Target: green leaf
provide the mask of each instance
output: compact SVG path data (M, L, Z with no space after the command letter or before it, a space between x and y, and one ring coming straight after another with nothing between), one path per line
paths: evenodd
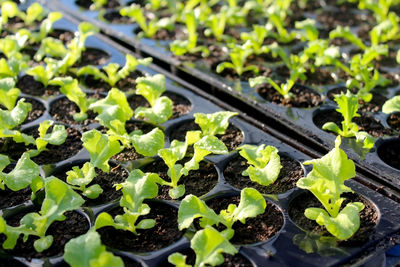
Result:
M195 113L194 115L195 119L195 123L199 125L203 133L203 135L211 135L224 134L229 125L229 119L234 116L239 114L235 112L223 111L221 111L211 114Z
M70 240L65 246L64 260L71 266L74 267L89 266L87 267L106 266L120 266L120 267L124 266L122 259L119 257L115 256L111 253L106 251L106 247L101 244L101 239L99 234L95 231L89 231L89 232L76 238Z
M266 186L274 182L278 178L280 171L282 167L280 163L280 156L278 155L278 151L275 147L269 146L265 147L266 146L263 144L259 146L249 145L243 145L237 149L240 150L239 154L246 159L248 164L252 165L247 168L241 175L248 176L253 181Z
M0 123L1 129L8 129L12 129L23 123L32 107L33 106L29 103L24 103L25 99L23 98L18 101L16 106L10 111L6 110L0 110Z
M66 172L67 177L66 180L68 184L79 186L85 186L91 183L94 178L95 178L97 174L96 173L95 168L90 162L87 162L80 168L77 166L72 167L72 170Z
M232 214L233 221L239 221L245 224L245 219L255 217L260 214L264 213L266 206L266 202L264 198L256 189L252 188L244 188L241 192L240 202L238 206Z
M42 39L41 44L39 49L35 54L34 58L36 61L40 61L46 56L54 57L63 58L68 52L64 45L64 44L61 40L50 37L49 37Z
M8 22L8 18L11 18L17 16L19 13L18 5L15 2L11 1L6 1L2 3L1 8L1 20L3 25L7 23Z
M221 234L218 231L211 227L208 227L203 230L198 231L196 233L191 241L191 248L195 251L196 255L196 259L195 266L204 266L208 265L215 266L224 263L224 257L222 253L233 255L238 253L237 249Z
M332 217L336 217L339 212L342 203L344 199L340 195L345 192L352 192L352 190L344 184L344 181L355 177L355 166L353 161L348 159L346 153L339 148L341 141L340 136L338 136L335 142L335 148L333 149L327 154L321 158L307 161L302 164L306 165L313 164L313 170L305 177L300 179L297 183L298 187L309 190L314 194L323 205L327 211Z
M157 101L160 97L166 90L165 83L165 76L160 74L153 75L155 76L140 77L136 79L137 86L136 87L136 94L141 95L149 102L151 106L155 106Z
M53 127L54 121L47 120L40 123L38 131L39 131L39 136L36 140L36 144L38 151L46 150L45 149L47 145L48 144L55 145L59 145L63 144L68 136L68 134L66 130L64 125L54 125ZM53 126L52 132L48 133L47 134L48 129L52 126Z
M168 262L176 266L177 267L191 267L191 265L187 265L186 262L186 260L187 256L185 256L179 253L172 253L168 258Z
M366 47L360 38L349 29L351 28L347 27L337 26L337 28L333 30L329 33L329 37L330 39L339 38L343 38L347 40L360 48L360 49L364 50L367 48Z
M389 114L393 112L400 112L400 96L395 96L385 102L382 107L382 111L387 114Z
M364 209L364 205L360 202L355 202L349 203L340 211L336 217L331 217L325 210L318 208L307 208L305 212L305 216L310 219L316 221L320 225L324 225L328 231L330 233L334 236L340 240L344 240L349 238L356 233L360 226L360 221L359 212Z
M28 153L23 153L13 170L11 172L7 173L0 172L0 179L6 184L8 188L14 191L17 191L27 187L29 185L39 176L39 166L31 160ZM6 156L7 160L5 163L3 159L3 161L0 165L0 169L2 169L9 164L8 158Z
M145 118L152 123L156 124L160 124L166 122L172 115L172 109L173 105L172 100L165 96L161 96L163 97L158 98L154 104L151 108L140 107L136 108L135 113L135 117L138 118L144 117Z
M21 91L17 88L15 88L15 82L13 78L4 78L0 80L0 104L1 104L7 108L8 110L12 110L15 106L16 101Z
M94 185L88 187L83 190L82 194L88 198L92 199L96 199L103 191L103 189L98 184L94 184Z
M24 21L26 25L30 25L36 20L41 20L46 14L46 13L43 7L38 3L33 3L33 4L29 6L26 12L26 16L24 13L25 16L21 16L22 14L20 16Z
M159 150L163 148L164 146L165 139L163 131L156 127L150 132L146 134L140 135L135 134L131 136L131 140L132 144L135 148L136 152L144 156L153 156L157 154Z
M108 164L108 160L113 156L122 151L122 147L116 137L104 135L94 129L83 133L82 139L83 145L87 150L90 154L91 158L90 163L94 166L108 173L110 167Z
M163 159L166 164L170 169L174 166L176 162L184 158L185 154L186 156L187 145L185 142L181 142L177 140L173 140L169 148L160 149L157 154Z

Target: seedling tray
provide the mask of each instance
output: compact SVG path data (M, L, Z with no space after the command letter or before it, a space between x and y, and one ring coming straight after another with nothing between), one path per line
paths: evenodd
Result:
M124 43L138 53L144 56L152 56L158 65L172 72L181 78L197 86L234 106L266 123L270 126L324 154L334 146L334 135L319 128L314 122L314 118L322 111L336 109L336 103L327 97L329 90L345 87L343 83L334 82L328 85L304 86L314 90L322 96L322 103L315 108L289 108L267 101L258 94L255 89L250 87L247 81L234 80L217 75L203 60L197 60L193 62L184 62L173 56L169 50L170 41L157 41L145 38L139 39L136 34L139 25L133 24L122 24L110 23L104 19L99 19L99 11L92 11L81 8L71 0L57 0L50 3L55 9L62 10L71 14L81 20L87 20L100 27L102 31L114 39ZM367 176L371 177L375 180L398 191L400 184L400 170L392 167L383 161L379 155L383 153L381 145L389 140L395 144L399 144L399 139L391 139L398 135L398 131L392 131L391 135L384 135L375 143L375 147L367 154L360 145L349 139L345 140L343 146L346 152L355 162ZM380 112L368 112L367 115L379 121L386 130L390 129L387 120L388 116ZM400 75L400 67L384 66L381 69L391 74L398 82ZM380 93L389 99L397 93L400 88L399 83ZM346 44L341 47L341 53L348 54L355 50L355 46ZM349 9L353 13L365 18L367 13L363 11ZM326 11L340 12L336 7L326 6L322 9ZM316 13L304 12L305 17L315 18ZM288 46L288 49L295 50L304 44L299 42L296 46ZM356 32L362 28L353 25L352 30ZM123 7L130 1L121 1ZM105 13L116 11L109 8ZM397 45L389 48L397 49Z
M288 212L290 207L299 195L304 194L303 190L294 188L282 193L273 195L264 195L269 204L276 205L278 211L282 214L283 224L275 236L265 241L254 244L240 246L240 254L248 260L254 266L337 266L345 264L360 264L378 259L387 248L393 245L391 241L400 231L400 210L395 208L398 204L390 199L354 181L350 181L348 185L357 193L369 201L376 211L378 222L373 231L368 233L368 241L358 246L338 246L330 244L322 250L318 251L318 244L326 245L321 239L309 236L294 223ZM193 114L197 112L209 113L220 111L221 107L186 89L172 79L167 79L167 91L181 96L189 100L192 106L191 111L185 115L167 122L160 126L165 130L167 145L174 130L186 122L193 120ZM279 149L281 156L286 156L300 163L311 158L240 118L236 117L231 120L232 124L239 129L243 136L243 143L250 144L262 144L273 145ZM134 253L130 251L122 251L110 250L123 257L126 262L135 262L143 266L157 266L164 265L168 256L172 253L189 247L189 241L190 231L186 231L183 236L166 247L153 252ZM238 155L234 152L227 155L209 157L208 161L214 164L218 174L218 181L214 188L200 198L208 200L218 197L238 194L239 190L228 183L223 171L228 163ZM65 266L61 254L38 259L28 259L24 257L15 257L0 249L1 265L10 266L26 265L31 266L40 266L44 265ZM88 38L86 46L106 51L109 55L109 61L123 64L127 51L103 36L99 35ZM41 173L44 177L62 172L77 164L90 160L90 156L86 150L82 149L75 155L54 163L41 165ZM116 206L117 200L99 205L88 205L78 211L92 228L96 215L103 211L109 210ZM41 102L45 108L43 115L37 119L23 126L22 131L27 130L36 126L45 119L53 119L49 112L50 105L63 96L58 96L46 98L23 95ZM2 209L2 215L7 218L24 211L35 209L37 204L29 201L19 205ZM55 24L53 28L75 31L77 22L67 16ZM118 166L129 171L135 168L148 159L129 162L112 161L111 166ZM76 125L66 125L80 132L92 128L99 128L96 123L83 126ZM156 202L178 208L180 201L158 200ZM313 244L312 249L307 246L306 252L294 244L294 240L301 241L306 244ZM145 74L157 74L152 68L139 67L139 71ZM305 175L310 169L300 165ZM322 251L325 256L319 255Z

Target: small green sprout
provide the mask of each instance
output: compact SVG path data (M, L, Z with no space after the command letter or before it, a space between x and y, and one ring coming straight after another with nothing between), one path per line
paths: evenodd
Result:
M242 45L234 45L230 50L229 54L231 61L232 62L223 62L218 65L217 64L216 71L217 73L221 73L223 71L228 68L232 69L240 76L245 72L250 71L254 73L254 74L258 74L259 70L257 66L253 65L251 65L245 66L246 60L252 53L253 55L252 45L250 41L248 41Z

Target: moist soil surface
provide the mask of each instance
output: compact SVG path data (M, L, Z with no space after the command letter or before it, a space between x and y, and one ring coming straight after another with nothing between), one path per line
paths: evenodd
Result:
M233 186L239 189L242 189L246 187L251 187L257 189L260 193L267 194L280 194L285 192L295 187L298 180L304 176L304 172L299 162L286 156L282 155L280 157L282 167L279 175L276 181L268 186L264 186L250 180L249 176L243 176L241 173L249 167L246 160L239 156L230 161L224 171L224 176L226 181Z
M46 109L42 103L32 98L25 98L26 101L24 102L31 103L32 107L31 111L28 113L27 117L23 123L24 124L30 123L31 122L37 119L43 115Z
M112 158L117 161L123 162L135 160L142 158L143 158L143 156L135 151L134 147L130 147L132 148L125 148L119 153L113 156ZM132 122L127 122L126 125L126 129L129 134L133 131L141 130L143 134L146 134L155 128L156 127L152 125L144 122L139 121L136 121Z
M393 130L400 131L400 113L391 113L387 119L387 122L388 124Z
M84 84L88 87L88 89L94 90L98 92L108 92L113 87L106 82L102 79L97 79L92 75L85 75L82 80ZM135 83L136 78L142 77L145 75L141 72L136 70L136 71L130 73L126 78L122 79L116 83L115 87L124 92L131 91L135 89L136 87L136 81Z
M392 167L400 170L400 152L399 154L400 148L400 142L399 138L394 140L383 143L381 146L380 145L377 152L379 156L384 162Z
M49 257L62 254L64 250L64 245L71 239L86 233L89 229L89 223L85 216L82 215L77 212L69 211L64 214L66 216L66 220L62 221L56 221L51 224L46 233L46 235L52 235L54 239L52 246L48 249L40 253L35 250L33 246L34 241L39 238L34 236L30 236L25 244L22 239L22 235L18 238L17 243L14 249L6 252L12 255L23 257L27 259ZM18 214L7 220L7 223L12 226L18 226L20 219L26 214ZM0 243L5 242L5 235L1 234L0 237Z
M359 131L365 131L374 137L380 137L384 135L391 135L392 133L391 129L386 129L379 121L370 115L365 115L361 113L362 116L353 118L353 122L354 122L358 125ZM337 124L341 129L342 125L341 123L343 119L342 115L335 110L326 110L316 114L313 119L314 124L318 127L322 129L323 125L328 122L333 122Z
M11 207L19 205L30 200L31 198L31 192L32 192L29 186L21 190L15 191L10 190L6 186L5 190L0 190L0 209L8 208Z
M369 238L373 236L375 230L374 229L378 221L378 213L375 209L372 203L367 200L358 194L354 193L345 193L341 195L346 199L342 205L342 209L350 202L361 202L366 206L360 213L360 228L351 238L337 243L342 246L358 246L363 244L369 240ZM305 209L312 207L323 208L322 204L318 200L311 192L304 192L292 200L289 206L289 210L288 210L290 218L301 228L307 231L311 231L318 234L331 236L324 226L319 226L316 222L305 217L304 213Z
M282 106L288 107L309 108L315 107L321 105L324 99L315 91L309 88L301 86L295 84L290 92L293 94L293 98L285 98L269 84L267 84L258 88L257 91L260 96L266 100Z
M171 118L169 119L174 119L182 116L190 112L192 108L190 101L186 98L178 94L171 92L165 92L162 96L166 96L171 99L173 103L172 112L173 113ZM128 101L132 110L134 110L139 107L146 107L146 108L150 107L150 105L144 97L140 95L132 95L132 96L128 98Z
M200 167L199 170L191 170L187 176L182 176L179 181L179 184L183 184L185 187L185 195L192 194L198 196L204 195L213 189L216 185L218 181L218 174L213 164L203 161L199 163ZM163 179L167 181L171 181L167 174L168 168L165 163L161 160L155 160L142 168L142 171L147 172L151 172L156 173ZM156 198L160 199L171 200L171 198L168 193L170 187L166 186L159 186L159 192ZM190 159L185 159L184 162L180 162L182 165ZM180 197L183 198L184 196Z
M47 150L43 151L37 156L31 159L36 163L42 165L56 163L63 160L67 159L78 153L82 149L81 134L78 130L69 127L65 127L68 134L65 142L59 146L48 144L46 147ZM23 143L15 143L10 137L5 139L0 139L0 147L2 147L1 152L7 155L11 158L15 160L19 159L23 153L30 149L34 149L37 148L31 145L27 146ZM35 127L25 132L25 133L34 137L37 138L38 136L37 128Z
M229 254L223 253L224 259L224 263L216 266L227 267L249 267L253 266L250 261L240 254L239 253L234 255L233 256ZM186 263L192 266L194 266L196 258L196 256L195 252L191 249L187 249L178 252L180 253L186 256L187 256L186 261ZM170 264L166 259L162 264L162 266L170 267L175 265Z
M132 23L132 19L129 17L120 15L119 11L113 10L106 12L103 17L104 19L110 23L121 24L127 24Z
M244 138L243 134L240 129L230 123L224 135L216 135L225 144L229 151L236 149L243 142ZM201 130L199 126L193 121L188 121L180 125L175 130L171 132L170 137L170 141L174 140L176 139L180 141L185 141L186 131L192 131ZM192 151L190 146L188 150L189 154Z
M100 49L95 48L87 47L85 51L82 52L81 57L79 61L75 63L73 67L80 67L88 65L101 65L106 63L110 59L110 55L106 52Z
M103 244L114 249L118 249L123 251L140 252L146 252L155 251L168 246L175 242L182 237L183 233L179 231L178 227L177 216L178 210L166 204L155 202L147 202L151 209L150 214L140 217L139 220L146 219L154 219L156 222L154 227L146 230L138 229L136 235L128 231L118 230L112 227L105 227L98 230ZM117 208L110 211L111 217L123 213L122 208Z
M35 96L51 96L60 94L59 87L57 86L49 86L45 87L41 82L35 80L33 76L27 75L25 75L20 78L19 78L17 82L16 87L20 89L23 93Z
M98 115L91 110L87 111L88 118L83 121L75 121L73 117L75 113L79 113L80 109L75 103L71 101L66 97L61 98L56 100L50 104L50 109L49 113L55 120L60 122L72 125L76 125L78 124L83 126L87 126L90 124L98 122L94 118ZM87 96L87 97L99 99L103 97L97 94Z
M275 205L267 201L267 205L264 213L259 215L254 218L246 218L246 224L242 224L242 223L238 221L233 224L233 228L235 233L230 242L234 244L251 244L259 242L265 241L277 234L282 227L284 221L282 213ZM240 196L230 196L232 197L216 198L207 201L207 205L211 208L218 214L223 209L227 209L229 204L239 205L240 200ZM225 226L218 226L217 229L219 230L223 230Z
M322 24L324 25L327 30L332 30L334 29L338 26L356 26L362 24L363 20L361 16L357 14L352 14L348 12L343 12L329 11L325 10L320 14L317 15L316 20Z
M108 202L119 199L122 195L121 190L116 191L114 184L123 183L130 174L120 165L114 166L110 165L110 172L106 173L101 170L96 168L96 176L93 180L87 187L96 184L100 185L103 191L98 198L94 199L90 199L82 195L85 200L84 206L95 206L108 203ZM73 169L71 165L69 169L64 169L59 172L55 172L53 175L62 180L66 181L67 176L66 172ZM83 166L82 163L79 167ZM79 193L81 191L76 191Z
M62 29L55 29L50 33L47 35L50 37L54 37L52 38L58 39L64 43L64 44L68 44L75 36L74 33L68 30Z

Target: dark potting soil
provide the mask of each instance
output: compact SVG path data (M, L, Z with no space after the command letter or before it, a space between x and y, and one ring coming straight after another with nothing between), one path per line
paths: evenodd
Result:
M360 113L361 117L356 117L352 120L358 125L359 131L365 131L374 137L380 137L384 135L391 135L392 133L391 129L386 129L379 121L370 115ZM327 122L333 122L337 124L341 128L342 124L341 123L343 119L342 115L335 110L326 110L319 113L314 116L313 121L316 126L322 129L322 126Z
M122 16L119 12L118 10L112 10L107 12L103 15L103 17L106 21L110 23L121 24L127 24L132 23L133 19L127 16Z
M332 77L332 73L329 69L321 68L316 68L314 72L311 72L309 69L305 74L307 78L305 81L300 81L300 83L306 85L310 86L327 85L333 84L337 81Z
M115 87L124 92L130 91L135 89L136 87L136 78L142 77L145 75L141 72L136 70L136 71L132 72L125 78L117 82L117 83L114 87ZM83 82L89 89L94 90L98 92L108 92L112 87L106 82L102 79L97 79L92 75L86 75L82 78Z
M12 255L23 257L27 259L48 257L62 254L66 243L71 239L86 233L89 229L89 223L85 216L82 215L77 212L69 211L64 214L66 216L66 220L53 222L46 232L46 235L52 235L54 239L52 246L48 249L40 253L35 250L33 246L34 241L39 238L34 236L30 236L25 244L22 239L22 235L20 236L14 249L6 252ZM26 214L19 214L6 220L9 225L18 227L20 219ZM0 237L0 243L5 242L5 235L1 234Z
M223 253L224 259L224 263L216 266L225 267L249 267L253 266L249 260L240 254L238 253L234 255ZM196 259L196 255L194 251L189 248L182 251L177 251L180 253L186 256L187 256L186 261L186 263L192 266L194 266ZM164 262L160 265L167 267L170 267L175 265L170 264L166 258Z
M244 139L244 137L242 131L234 125L230 124L227 129L224 135L217 135L218 138L225 144L229 151L231 151L235 149L240 145L241 145ZM170 137L170 141L175 140L183 141L185 140L186 132L188 131L192 131L201 130L199 126L194 121L188 121L175 128L175 130L171 132Z
M400 131L400 113L391 113L387 119L387 122L392 129L398 131Z
M89 9L93 2L92 0L76 0L75 3L77 5L78 5L83 8L88 9ZM119 6L120 6L120 4L118 0L109 0L105 6L105 8L115 8Z
M140 267L143 265L138 262L130 258L116 254L113 255L118 256L122 259L125 267ZM71 266L64 261L62 263L57 265L57 267L69 267ZM1 267L1 264L0 266Z
M103 190L102 194L100 194L98 198L94 199L90 199L82 196L85 200L84 206L95 206L108 203L108 202L119 199L122 195L121 190L116 190L113 184L123 183L130 174L120 165L115 166L111 165L110 168L110 172L106 173L101 170L96 168L96 176L93 180L88 186L96 184L100 185ZM61 170L52 174L61 180L66 181L67 176L66 172L72 169L72 165L70 168ZM83 162L80 166L83 166ZM76 191L79 193L81 191Z
M51 96L60 94L59 87L57 86L52 86L50 85L46 87L40 82L35 80L33 76L27 75L25 75L20 78L19 78L17 82L16 87L20 89L23 93L35 96Z
M155 251L168 246L175 242L182 237L183 232L179 232L177 218L177 209L174 208L166 204L155 202L148 202L151 209L150 214L139 217L139 220L146 219L153 219L157 222L154 227L146 230L138 229L136 235L128 231L118 230L112 227L106 227L98 229L103 244L114 249L118 249L123 251L140 252L146 252ZM120 214L123 212L122 208L118 208L110 211L109 213L113 216Z
M47 150L43 151L37 156L31 159L37 164L42 165L55 163L69 158L79 152L82 148L81 133L77 130L66 126L66 130L68 134L66 141L62 144L58 146L49 144L46 147ZM23 143L15 143L10 137L5 139L0 139L1 153L5 154L14 160L18 160L22 154L30 149L36 149L36 147L32 145L27 146ZM25 133L34 137L34 139L38 137L37 127L28 130Z
M6 186L5 190L0 190L0 209L8 208L11 207L19 205L30 200L31 198L31 192L32 192L29 186L19 191L13 191L9 189Z
M330 11L326 10L317 15L316 20L325 26L327 30L332 30L336 28L338 26L356 26L362 24L365 20L358 14L352 14L349 12L342 12ZM368 17L369 21L374 19L372 17Z
M383 95L379 93L372 91L373 98L370 102L366 102L360 99L359 98L358 104L359 102L359 112L378 112L380 111L382 106L388 99ZM338 87L328 91L327 96L330 100L334 101L334 95L336 94L345 93L348 89L345 87ZM356 93L356 89L350 91L352 91L352 93Z
M366 206L360 213L360 228L352 237L346 240L338 242L338 245L343 246L358 246L368 241L373 235L375 230L374 229L378 221L378 213L371 202L364 198L360 195L355 193L345 193L341 196L347 199L342 203L342 209L350 202L361 202ZM301 228L307 231L311 231L318 234L331 236L326 229L325 226L319 226L316 222L305 217L304 213L305 209L312 207L323 208L322 204L318 200L311 192L304 192L290 202L288 211L290 218Z
M400 170L400 152L399 154L400 148L400 141L399 139L395 139L384 143L378 147L377 152L380 159L390 166L392 167Z
M98 115L91 110L87 111L88 118L83 121L75 121L73 117L74 114L79 113L79 107L74 103L67 98L63 97L51 103L49 112L52 117L57 121L72 125L76 125L78 124L84 126L97 122L98 121L94 118ZM99 99L102 97L99 95L95 94L86 97L93 97Z
M242 189L246 187L251 187L257 189L260 193L267 194L280 194L285 192L291 189L296 187L296 182L304 176L304 172L299 162L286 156L282 155L280 157L282 168L279 175L277 179L274 183L267 186L264 186L250 180L249 176L243 176L241 173L249 167L246 160L240 156L235 157L234 159L230 161L224 171L224 176L226 181L233 186L239 189Z
M143 158L143 156L135 151L134 147L130 147L132 148L124 148L123 151L112 157L114 160L122 162L130 161L140 159L138 158ZM134 121L136 122L127 122L126 125L126 129L129 134L133 131L141 130L143 134L146 134L155 128L155 126L151 125L151 124L139 121Z
M73 67L80 67L88 65L101 65L106 63L110 59L110 55L106 52L97 48L87 47L85 51L82 52L80 60L73 65Z
M230 242L234 244L251 244L265 241L277 234L282 227L284 221L282 212L273 204L267 201L267 205L264 213L259 215L254 218L250 218L246 219L246 224L242 224L240 221L234 223L233 226L235 233ZM229 204L233 204L238 205L240 201L240 196L231 196L233 197L217 198L212 199L209 201L207 201L207 205L214 210L217 214L223 209L227 209ZM223 231L224 226L220 226L216 228Z
M75 36L76 35L72 32L68 30L62 29L55 29L50 33L47 35L50 37L54 37L52 38L58 39L64 43L64 44L68 44Z
M309 108L318 106L322 104L323 98L315 91L309 88L301 86L295 84L290 92L293 94L293 98L285 98L269 84L265 84L257 88L257 91L260 96L266 100L282 106L288 107Z
M190 101L186 98L178 94L171 92L166 91L162 96L166 96L171 99L173 103L172 112L173 113L171 118L169 119L174 119L182 116L190 112L192 108ZM132 110L134 110L139 107L146 107L146 108L150 107L150 105L144 97L140 95L132 95L132 96L128 98L128 101Z
M28 114L27 117L23 123L24 124L26 124L35 120L42 116L45 111L45 109L44 105L40 102L32 98L25 98L25 102L29 103L32 105L32 109L31 110Z
M213 164L203 161L199 163L200 167L199 170L191 170L187 176L182 176L179 181L179 184L183 184L185 187L185 195L194 194L192 195L200 196L204 195L212 190L216 185L218 181L218 174ZM156 173L163 179L167 181L171 181L167 174L168 168L165 163L161 160L156 160L141 168L143 172L151 172ZM171 200L171 199L168 193L170 187L166 186L159 186L159 192L156 198L160 199ZM186 158L179 164L183 164L189 160L191 160ZM183 198L184 196L180 197Z

